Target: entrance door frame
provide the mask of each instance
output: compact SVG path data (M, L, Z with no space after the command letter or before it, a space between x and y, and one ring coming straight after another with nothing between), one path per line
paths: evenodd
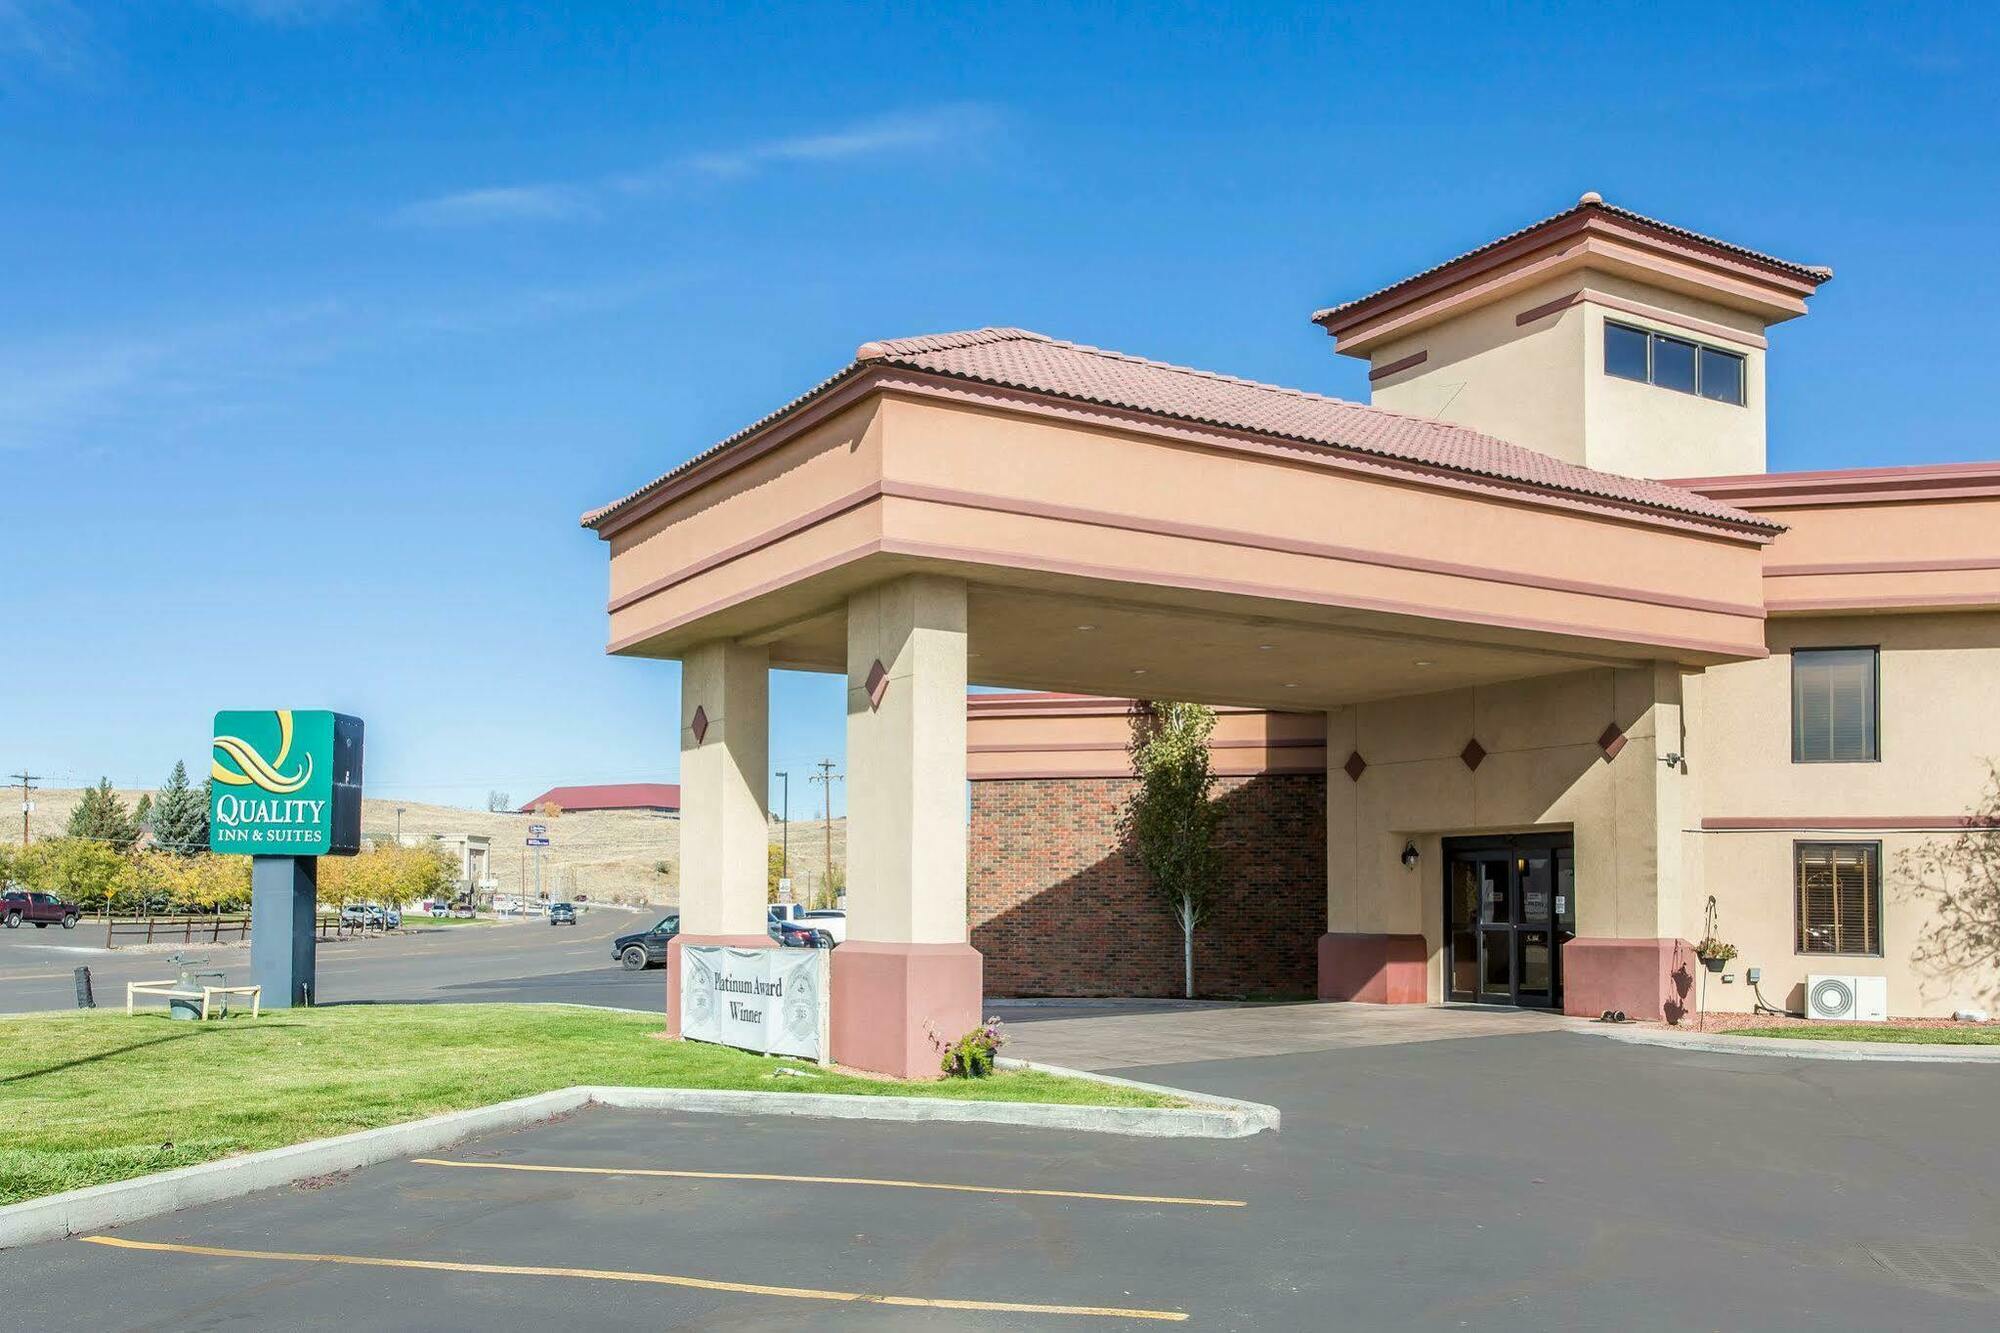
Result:
M1576 906L1574 831L1555 831L1442 838L1443 991L1447 1002L1500 1004L1561 1010L1563 1000L1562 947L1573 934ZM1472 960L1475 989L1469 993L1455 989L1456 965L1454 938L1457 931L1453 916L1453 867L1469 860L1505 861L1508 889L1508 922L1489 924L1482 919L1469 922L1476 949ZM1525 919L1520 866L1529 852L1549 852L1551 906L1546 918ZM1521 984L1521 935L1542 930L1548 934L1550 984L1546 998L1535 992L1524 1002ZM1486 953L1492 941L1503 936L1508 953L1508 989L1504 999L1485 989ZM1569 871L1567 893L1562 872L1566 865Z

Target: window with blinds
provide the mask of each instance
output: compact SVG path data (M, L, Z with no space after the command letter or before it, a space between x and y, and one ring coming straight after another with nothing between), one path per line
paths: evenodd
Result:
M1868 648L1796 649L1793 653L1793 762L1873 762L1879 759L1878 714L1878 649Z
M1796 951L1801 954L1880 955L1880 846L1874 843L1796 843Z

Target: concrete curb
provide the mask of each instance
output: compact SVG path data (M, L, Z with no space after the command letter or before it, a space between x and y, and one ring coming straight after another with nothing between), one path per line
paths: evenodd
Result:
M999 1068L1034 1071L1170 1096L1237 1117L1243 1128L1231 1137L1246 1137L1265 1130L1277 1132L1281 1129L1281 1113L1276 1106L1124 1078L1098 1072L1000 1056L995 1062Z
M1090 1107L1053 1104L961 1101L934 1098L597 1086L576 1086L474 1109L214 1161L0 1207L0 1251L110 1227L324 1175L433 1151L481 1134L517 1128L594 1104L623 1109L936 1123L985 1123L1151 1137L1237 1138L1277 1127L1276 1109L1075 1071L1008 1061L1012 1065L1160 1092L1198 1104L1187 1108Z
M231 1198L317 1176L371 1165L393 1158L432 1151L477 1134L514 1128L576 1109L589 1102L588 1088L572 1087L479 1108L214 1161L0 1207L0 1250L55 1239Z
M1719 1033L1680 1035L1654 1029L1630 1029L1607 1025L1578 1026L1572 1030L1624 1043L1711 1053L1760 1057L1835 1061L1942 1064L2000 1064L2000 1046L1930 1046L1902 1043L1742 1037Z
M973 1101L918 1097L601 1087L587 1088L594 1101L612 1107L705 1113L778 1115L901 1122L1002 1124L1143 1137L1239 1138L1276 1126L1276 1109L1173 1089L1123 1081L1072 1070L1007 1062L1009 1068L1027 1068L1162 1093L1196 1104L1178 1108L1082 1106L1044 1103Z

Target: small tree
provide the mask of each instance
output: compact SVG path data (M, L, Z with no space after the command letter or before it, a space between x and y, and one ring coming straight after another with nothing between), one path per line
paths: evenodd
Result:
M811 906L815 909L829 910L839 907L841 895L845 893L846 885L844 865L832 864L826 868L820 888L813 898Z
M1977 998L1989 1001L2000 1000L1990 979L2000 964L2000 767L1989 763L1988 782L1979 800L1968 813L1966 830L1949 838L1927 842L1902 853L1897 864L1905 896L1929 906L1930 923L1912 950L1913 961L1925 971L1946 978L1967 978L1984 989Z
M487 809L493 813L508 813L511 809L511 802L509 796L506 792L498 790L490 790L487 799Z
M1218 864L1214 843L1216 815L1210 799L1214 780L1207 742L1216 721L1212 710L1199 704L1140 701L1133 706L1129 752L1137 782L1120 820L1121 833L1132 841L1141 867L1183 933L1184 995L1193 998L1193 938L1210 914Z
M166 783L159 791L152 805L153 834L155 843L164 851L184 856L194 856L208 851L208 826L209 804L205 790L191 785L184 762L177 761Z
M66 837L93 840L121 853L131 850L138 836L138 827L131 814L106 777L96 787L85 789L82 799L72 812L66 828Z
M37 841L15 856L14 874L24 887L53 894L81 905L101 904L134 891L131 859L123 852L92 838L67 837Z
M777 844L769 844L767 850L767 903L775 903L779 901L779 882L785 873L785 861L783 849Z

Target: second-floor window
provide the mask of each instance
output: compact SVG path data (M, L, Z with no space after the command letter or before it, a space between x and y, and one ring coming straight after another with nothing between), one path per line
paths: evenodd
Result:
M1874 647L1795 649L1792 654L1792 737L1794 762L1873 762L1879 760L1879 651Z
M1740 355L1673 336L1608 321L1605 325L1605 369L1608 374L1736 405L1745 404L1745 359Z

